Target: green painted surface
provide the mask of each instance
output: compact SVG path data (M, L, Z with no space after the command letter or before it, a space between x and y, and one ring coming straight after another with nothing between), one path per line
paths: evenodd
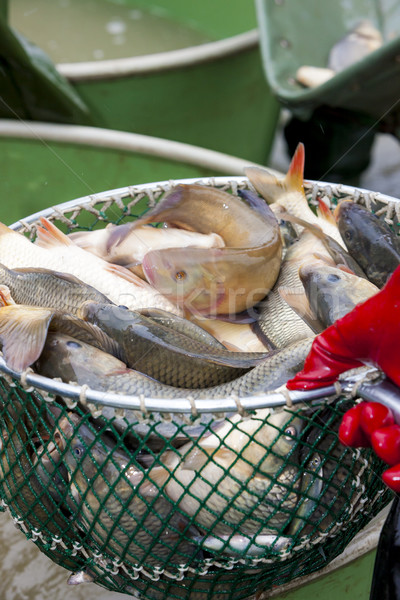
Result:
M92 110L95 125L176 140L220 151L266 164L275 132L280 107L272 94L264 76L259 46L239 52L230 56L182 68L173 68L156 73L107 78L88 81L72 82L86 104ZM204 0L200 2L188 2L184 0L159 0L151 4L165 11L170 16L192 25L212 39L220 39L248 31L257 26L253 3L246 0ZM125 0L126 5L148 6L148 2L140 1L129 2Z
M180 178L222 175L217 171L213 172L208 168L126 151L35 140L24 140L0 138L0 159L3 175L0 179L0 221L10 224L35 212L56 204L86 195L120 187L149 182Z
M346 565L318 579L295 590L276 596L276 600L367 600L369 599L372 576L375 557L375 550L369 552Z
M381 2L377 0L342 0L328 4L314 0L274 2L269 0L256 0L259 16L262 53L267 80L281 102L300 113L324 104L364 113L380 120L388 113L398 113L398 102L400 90L400 64L398 60L400 48L400 4L396 2ZM365 58L340 71L324 84L313 88L305 88L295 81L297 69L304 65L326 67L330 49L363 19L367 19L382 33L383 46Z
M214 62L195 65L184 68L127 78L120 78L113 81L99 80L78 84L76 88L85 102L93 112L97 126L105 127L186 142L197 146L209 148L265 164L268 158L275 131L278 114L278 105L268 97L268 90L264 81L258 47Z

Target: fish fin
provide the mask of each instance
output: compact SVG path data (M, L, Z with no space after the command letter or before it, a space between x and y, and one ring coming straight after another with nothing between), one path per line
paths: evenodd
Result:
M191 470L196 471L202 468L210 460L209 451L196 446L189 452L185 455L183 455L180 465L180 468L184 470Z
M105 270L112 273L133 284L136 286L144 288L151 288L151 286L137 275L128 269L123 266L112 263L109 263L103 267Z
M298 314L315 333L320 333L324 328L311 309L308 301L304 292L282 287L279 287L278 291L282 299Z
M293 156L287 173L285 177L285 186L287 190L303 191L303 187L304 181L303 177L304 169L305 155L305 151L304 144L300 142L297 146L295 152Z
M336 220L334 216L334 215L329 207L324 201L321 197L318 200L317 213L320 218L322 218L336 226Z
M45 308L17 305L11 305L0 309L0 337L3 347L3 354L7 365L12 369L16 371L22 371L26 369L38 359L42 351L46 340L48 328L51 320L54 314L54 310Z
M142 496L147 498L154 497L158 496L160 491L163 487L165 483L169 478L170 474L169 470L162 465L158 464L152 467L147 473L146 478L140 486L139 491ZM143 478L143 473L141 472Z
M71 239L45 217L41 217L40 220L42 227L39 226L37 227L38 243L39 246L49 248L58 246L62 245L69 246L74 245Z
M95 579L91 574L84 570L77 572L71 574L68 579L67 582L68 585L76 585L86 583L90 583L94 582Z
M253 209L268 220L275 224L277 223L277 218L275 214L266 202L265 199L261 198L251 190L237 189L238 193L249 205Z
M340 268L338 266L333 259L334 258L331 258L326 255L321 254L317 252L314 252L313 255L315 258L323 262L329 266Z
M0 285L0 306L16 305L14 304L16 304L13 299L11 295L10 289L5 285Z
M326 235L322 229L319 225L313 224L297 216L293 215L285 210L279 212L279 217L283 220L291 222L291 223L299 225L310 231L317 237L321 239L325 239Z
M181 226L180 222L173 219L169 222L167 217L171 217L170 212L173 209L182 202L191 186L183 184L178 184L169 191L164 196L156 205L156 206L146 213L140 218L136 220L132 223L132 230L144 225L151 223L158 223L168 221L168 224L174 227ZM188 229L187 225L183 224L182 225L184 229Z
M13 233L18 234L0 221L0 236L3 235ZM21 235L20 233L19 235Z
M276 347L271 341L265 334L262 330L258 321L250 325L251 328L253 332L264 346L266 347L266 349L271 351L277 349Z
M242 312L234 314L218 314L218 320L221 321L233 324L250 324L255 322L259 317L254 306L252 308L244 310ZM216 315L201 315L206 318L213 319Z
M109 232L105 248L107 253L110 254L111 249L118 246L125 240L127 236L131 234L132 230L135 229L134 223L128 223L117 226L114 226Z
M282 198L288 191L298 191L304 194L303 182L304 163L305 153L303 144L299 143L293 156L288 170L284 178L280 179L266 169L258 167L248 167L244 169L244 172L258 193L270 204L275 202Z

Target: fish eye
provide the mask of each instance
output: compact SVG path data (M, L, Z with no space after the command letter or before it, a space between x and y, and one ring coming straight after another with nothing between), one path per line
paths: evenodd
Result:
M318 467L320 465L321 461L322 460L318 457L314 457L311 462L312 467Z
M73 453L74 453L76 457L80 458L83 454L83 449L80 447L78 446L73 449Z
M327 276L327 280L330 282L335 282L340 280L340 279L339 275L335 274L330 274Z
M178 281L182 281L187 277L187 273L183 270L182 270L175 273L175 279Z
M66 344L67 347L76 348L81 348L81 344L75 341L69 340L71 341L67 341Z
M348 230L346 230L344 234L345 239L346 239L350 241L352 238L352 232Z
M296 429L294 426L290 426L286 428L284 432L285 436L289 439L291 439L296 436Z

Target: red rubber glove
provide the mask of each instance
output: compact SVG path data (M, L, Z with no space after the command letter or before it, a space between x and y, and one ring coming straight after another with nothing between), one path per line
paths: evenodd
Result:
M332 384L337 378L339 374L351 368L357 367L364 363L373 364L380 367L396 384L400 386L400 359L398 350L400 335L400 265L394 272L382 290L361 304L357 305L352 311L334 323L315 338L310 351L305 361L303 370L287 382L287 388L301 390L312 389Z
M400 425L395 424L392 411L380 403L372 402L361 402L347 411L344 415L339 430L339 439L345 445L355 447L365 447L372 446L378 457L392 466L382 474L382 479L386 485L396 493L400 493Z

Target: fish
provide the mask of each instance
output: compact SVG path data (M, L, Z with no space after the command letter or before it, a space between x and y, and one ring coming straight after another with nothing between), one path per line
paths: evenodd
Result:
M274 390L282 385L302 368L305 358L311 347L311 340L303 340L285 349L272 354L270 358L241 377L222 385L204 389L181 389L162 384L147 376L127 368L125 364L113 356L64 334L49 332L42 355L34 366L38 373L47 377L61 378L65 383L74 382L80 385L87 385L94 390L119 394L157 398L185 398L189 395L195 399L209 399L226 398L233 394L242 397ZM147 423L138 418L134 411L125 410L123 415L117 410L109 406L100 407L88 402L87 408L98 418L102 417L112 424L121 433L130 428L140 437L151 438L154 445L154 438L171 440L171 443L180 443L190 436L198 437L215 417L208 413L201 414L192 425L186 424L179 415L174 415L173 421L166 420L157 412L152 413L154 418L151 423Z
M316 332L320 332L320 324L314 322L314 326L310 327L314 317L311 313L308 301L303 286L299 277L299 268L307 264L317 264L324 265L326 260L331 260L320 240L311 232L306 230L301 233L299 240L289 248L285 256L278 279L273 289L263 301L257 306L258 320L253 329L266 339L266 342L275 348L282 348L301 339L314 337ZM296 298L296 311L291 307ZM318 257L314 256L317 251ZM325 257L322 261L320 256Z
M233 353L224 348L219 348L195 339L163 325L137 312L130 311L125 308L112 305L86 302L81 308L80 317L97 326L118 343L122 349L124 359L129 367L141 372L165 384L183 388L203 388L229 381L244 373L268 357L268 352L254 353Z
M252 208L239 198L224 191L195 184L180 184L172 188L155 207L135 222L137 226L153 222L165 221L171 225L207 234L213 232L222 237L226 247L206 249L199 248L152 250L144 256L142 267L148 282L174 303L179 305L189 313L205 315L228 314L238 313L254 305L271 289L278 275L281 261L282 245L278 223L272 212L262 214Z
M268 341L260 338L257 334L257 330L253 332L253 324L232 323L219 319L208 319L204 318L198 319L192 316L192 321L210 333L214 337L226 348L233 352L263 352L273 350L272 346L268 345Z
M359 303L379 292L379 288L368 280L329 265L311 265L300 266L299 277L302 282L312 311L325 328L349 312Z
M287 533L289 537L301 533L303 528L309 521L310 517L320 501L323 487L323 476L322 457L315 451L311 456L305 467L305 470L302 475L301 484L299 492L300 499L296 508L295 516L289 526Z
M207 431L194 442L190 441L178 449L162 452L158 464L150 469L149 476L156 480L166 472L174 474L165 481L164 490L171 500L178 505L181 511L192 518L196 526L209 532L213 536L236 534L249 536L267 533L281 533L289 522L298 500L300 481L298 465L299 440L303 424L302 419L286 409L273 413L268 409L261 409L245 420L237 414L223 421L211 431Z
M221 237L216 233L204 234L182 229L166 227L161 228L149 226L138 227L133 223L125 223L121 225L108 224L106 228L90 231L71 232L68 236L75 244L109 262L129 268L141 264L145 254L151 250L158 249L158 250L173 247L200 247L204 248L223 247L224 243Z
M304 427L302 440L304 444L301 451L302 460L306 465L299 493L300 500L298 504L292 521L288 528L286 536L306 537L311 540L321 535L332 534L352 519L363 506L362 497L364 490L360 489L359 478L362 472L366 471L365 483L368 487L369 459L361 456L355 456L352 449L341 444L338 438L338 431L343 415L353 403L348 401L343 401L339 404L318 409L307 417L307 423Z
M323 248L327 251L327 256L331 257L335 264L352 272L360 277L368 278L357 262L338 242L325 233L323 231L318 225L311 224L304 220L284 212L278 213L290 223L298 225L313 233L322 243L321 249ZM298 240L293 240L293 242Z
M281 181L273 174L266 169L259 167L246 167L244 170L245 174L258 193L262 196L275 212L283 209L289 214L304 220L311 224L319 225L323 232L331 237L342 246L345 247L337 226L331 213L320 202L320 207L323 211L321 215L317 216L311 209L308 204L304 191L304 183L303 178L305 154L303 143L299 143L292 158L289 168L285 177Z
M400 263L400 241L397 235L391 230L390 226L363 206L352 201L342 201L335 209L335 217L349 253L360 265L369 280L381 289L390 276Z
M372 52L380 48L383 43L382 33L372 25L370 21L364 19L348 32L344 37L334 44L329 53L327 67L321 67L305 65L301 66L296 72L296 80L307 87L316 87L323 84L340 72L350 67L355 63L365 58Z
M41 247L32 243L23 235L0 223L0 263L11 269L21 268L42 268L73 275L87 284L92 286L114 303L127 305L131 308L156 307L180 314L180 310L145 282L123 267L116 265L111 265L98 257L74 245L72 241L51 222L42 217L41 222L42 226L37 226L37 232L39 237L46 241L46 247Z
M79 508L78 525L88 533L102 554L119 558L123 557L124 564L149 566L185 563L192 561L199 555L199 548L190 538L192 532L198 535L197 530L189 525L188 521L174 506L145 470L115 442L102 431L97 431L87 418L81 418L75 413L69 413L58 422L54 438L69 472L69 488Z
M400 371L398 359L398 342L400 334L400 306L398 300L400 296L400 265L394 272L383 288L377 293L363 302L355 306L353 310L335 322L321 333L314 338L310 352L305 361L304 368L286 383L287 389L314 389L333 384L340 374L350 369L359 367L364 364L373 365L381 369L395 384L400 385Z
M319 67L308 65L301 65L296 71L295 78L298 82L306 87L314 88L324 84L331 79L335 74L335 70L324 67Z
M10 269L0 263L0 280L3 285L7 286L9 295L7 303L12 303L58 309L76 315L80 306L85 302L90 301L102 303L112 303L106 296L93 287L86 284L73 275L42 268L22 268Z
M0 341L4 359L8 367L18 372L26 369L38 359L43 349L49 330L56 331L70 335L79 340L88 343L117 357L121 357L122 351L117 342L111 338L100 328L73 315L52 309L33 306L27 306L16 304L11 304L0 309Z
M381 32L367 19L363 19L332 47L329 53L328 62L328 68L338 72L348 68L355 63L367 57L372 52L380 48L383 44L383 40Z
M142 309L138 311L142 316L149 318L156 323L173 329L175 331L191 338L196 341L202 342L216 348L223 348L225 347L217 338L204 328L197 324L193 320L189 320L160 309ZM261 350L261 351L265 350L265 347Z
M291 543L290 537L279 535L267 534L254 536L252 537L238 534L234 535L228 535L210 536L202 536L196 539L201 545L205 549L213 553L221 553L225 555L232 556L244 555L247 557L255 557L262 556L267 550L271 553L278 553L283 551L287 551Z

